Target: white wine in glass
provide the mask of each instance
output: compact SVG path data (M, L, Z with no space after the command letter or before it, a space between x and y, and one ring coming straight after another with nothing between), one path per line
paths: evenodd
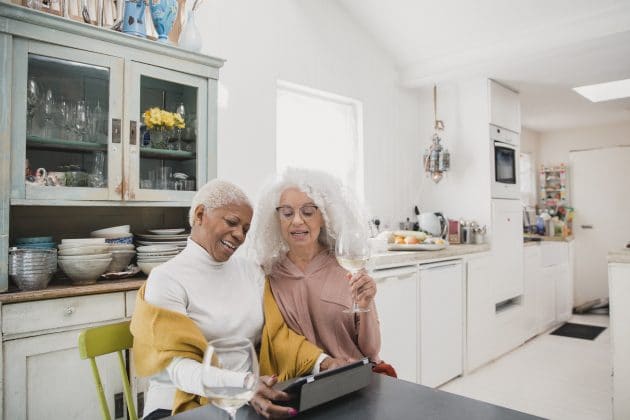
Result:
M353 275L366 267L370 256L370 251L365 234L358 230L345 230L340 233L335 246L336 258L339 264ZM352 308L343 310L346 313L356 313L369 312L369 309L359 307L356 301L356 296L353 296L353 303Z
M238 409L249 402L255 392L258 381L259 371L257 357L253 345L247 338L235 337L230 337L210 341L204 357L204 368L212 368L211 365L219 369L227 371L221 386L204 386L205 395L212 399L212 404L226 411L232 420L234 419Z

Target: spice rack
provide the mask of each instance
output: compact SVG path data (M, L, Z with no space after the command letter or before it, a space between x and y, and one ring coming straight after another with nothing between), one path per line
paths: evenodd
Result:
M568 167L562 163L557 166L548 166L542 165L539 174L540 186L539 203L541 208L549 210L551 214L555 214L559 206L568 206L569 202L568 179Z

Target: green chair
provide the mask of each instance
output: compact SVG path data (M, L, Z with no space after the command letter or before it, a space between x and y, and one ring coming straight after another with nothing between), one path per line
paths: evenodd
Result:
M78 343L81 359L89 359L96 386L103 418L107 420L111 420L111 417L104 392L95 358L99 356L115 352L118 354L119 366L124 389L124 395L127 405L130 420L137 420L137 416L133 400L125 363L123 356L123 350L130 349L133 344L133 337L130 332L129 327L130 321L91 328L82 331L79 336L79 343Z

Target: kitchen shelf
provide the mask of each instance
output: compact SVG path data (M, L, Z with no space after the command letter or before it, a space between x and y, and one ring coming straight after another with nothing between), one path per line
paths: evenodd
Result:
M107 151L107 144L76 141L42 137L29 135L27 138L26 144L28 148L42 150L54 150L69 151L84 152Z
M177 150L161 149L146 148L142 148L140 152L141 158L160 159L183 160L196 159L196 153L194 152Z

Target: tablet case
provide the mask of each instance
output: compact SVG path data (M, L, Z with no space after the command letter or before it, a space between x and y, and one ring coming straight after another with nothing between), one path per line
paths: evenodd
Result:
M363 388L370 384L372 373L371 365L366 358L353 364L329 371L323 372L317 375L313 375L283 382L273 387L282 390L290 394L293 398L287 402L276 402L274 403L293 407L301 412L317 406Z

